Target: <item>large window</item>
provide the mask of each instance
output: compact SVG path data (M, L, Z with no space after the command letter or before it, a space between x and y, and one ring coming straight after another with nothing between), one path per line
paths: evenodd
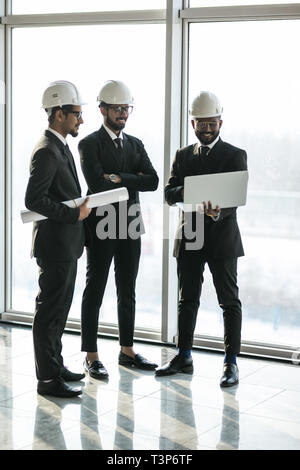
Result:
M260 22L190 24L190 50L189 89L191 97L201 89L214 91L222 100L224 107L224 122L221 134L222 139L247 150L250 175L248 206L238 209L238 219L243 238L246 256L239 259L239 283L244 316L243 339L247 340L298 346L300 330L299 313L300 295L299 282L300 260L300 183L299 168L300 130L298 113L300 100L300 66L297 57L300 38L300 21L273 21ZM204 291L197 324L197 334L222 335L223 331L221 312L217 305L216 296L210 279L204 286ZM189 142L193 142L195 138L190 126ZM211 278L207 271L206 277Z
M84 108L84 123L81 127L79 137L74 139L69 135L68 140L78 167L83 194L86 194L86 185L80 169L77 147L80 138L98 129L102 123L96 99L100 88L107 79L121 79L131 88L135 99L135 109L128 121L125 131L141 139L157 172L161 177L163 162L164 110L165 26L157 24L121 25L75 26L14 29L12 39L12 196L12 283L11 309L18 311L33 312L34 302L38 287L36 262L29 259L32 225L22 225L19 212L24 206L24 195L28 179L30 157L35 144L47 126L46 114L41 108L41 98L43 91L50 81L61 79L70 80L77 85L88 104ZM141 201L146 233L142 238L142 255L137 285L137 311L136 326L160 329L161 318L162 200L162 181L156 193L145 193L141 195ZM101 321L117 324L116 305L116 296L112 270L101 312ZM79 319L82 291L85 285L85 257L81 257L73 305L69 317ZM151 36L151 47L147 46Z
M37 0L12 0L6 2L12 13L2 19L2 27L7 33L6 47L7 87L7 152L9 180L7 186L7 233L12 235L7 243L8 281L5 319L18 318L16 312L30 313L26 320L31 321L38 287L38 272L35 261L29 258L32 226L21 224L20 209L24 207L24 195L28 179L30 157L35 144L47 125L46 113L41 109L41 95L51 80L64 79L75 82L88 104L84 108L84 122L76 139L68 138L78 169L83 195L87 188L81 172L77 149L79 140L100 127L102 122L96 100L99 89L106 80L116 78L127 83L135 96L135 108L127 123L126 131L142 139L161 180L157 192L140 194L146 231L142 239L142 255L137 284L137 308L136 325L140 336L158 338L162 328L163 338L171 342L176 332L176 300L177 291L176 262L170 256L173 243L163 240L163 227L168 232L168 217L163 221L163 186L168 177L170 163L177 148L196 141L191 125L186 119L187 103L200 90L211 90L220 96L224 106L223 125L221 135L223 139L247 151L250 176L247 206L238 209L238 218L246 256L239 259L239 285L244 317L242 337L252 351L257 342L265 354L273 354L272 350L289 358L291 349L298 346L300 329L299 312L300 296L298 273L300 269L300 199L299 162L300 130L298 112L300 100L300 67L298 57L300 34L299 5L281 0L127 0L98 1L66 0L41 1ZM196 344L222 347L223 321L210 274L207 268L196 330ZM103 324L117 325L116 297L113 265L99 318ZM73 305L69 318L79 325L82 292L85 285L85 255L80 259ZM177 208L170 211L170 224L177 224Z

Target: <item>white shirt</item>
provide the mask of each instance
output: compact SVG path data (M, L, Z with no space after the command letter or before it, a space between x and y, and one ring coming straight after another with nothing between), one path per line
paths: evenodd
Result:
M61 134L49 127L48 126L48 131L52 132L55 136L59 138L61 142L65 145L67 145L67 141L66 140Z
M109 129L104 123L103 126L113 141L117 138L118 138L122 139L123 142L123 132L121 130L119 136L118 136L110 129Z
M200 141L200 150L202 146L203 147L209 147L210 150L208 151L207 155L209 155L211 151L215 144L219 141L220 137L219 134L217 137L212 143L208 144L202 144ZM200 151L201 153L201 150Z
M201 153L201 147L206 146L204 147L209 147L210 150L208 151L207 155L209 155L211 151L215 144L219 141L220 137L219 134L217 137L212 143L208 144L201 144L201 142L200 143L201 145L200 150ZM219 220L220 214L220 212L217 216L213 216L212 218L214 222L217 222Z

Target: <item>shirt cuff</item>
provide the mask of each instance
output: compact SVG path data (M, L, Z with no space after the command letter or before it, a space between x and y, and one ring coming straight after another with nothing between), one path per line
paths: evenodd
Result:
M213 216L212 218L214 222L217 222L218 221L220 217L221 212L221 210L217 216Z

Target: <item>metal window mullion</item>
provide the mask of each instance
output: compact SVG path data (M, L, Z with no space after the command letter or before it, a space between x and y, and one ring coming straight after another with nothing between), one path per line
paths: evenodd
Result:
M277 359L283 361L291 362L297 366L300 362L300 349L292 346L268 343L263 343L252 341L242 341L241 347L240 356L249 356L270 359ZM224 343L222 338L206 336L195 335L193 347L197 348L202 348L206 350L217 352L224 354Z
M165 87L165 134L164 157L164 185L167 181L169 176L171 163L176 151L180 146L181 108L181 91L182 87L181 76L182 52L182 24L178 14L182 7L182 0L167 0L166 35L166 64ZM162 340L168 342L173 342L174 338L177 334L177 285L176 264L172 254L173 238L170 232L171 218L170 208L164 203L163 251L162 308Z
M232 6L222 7L187 8L180 11L180 18L192 22L209 22L232 21L249 21L270 20L295 19L300 18L300 3L295 4L265 5Z
M84 12L80 13L44 14L20 15L9 15L2 17L2 23L11 26L19 27L22 26L64 25L83 24L121 23L144 22L165 22L166 14L165 10L133 10L131 11L103 12Z
M4 102L0 102L0 186L1 190L0 201L0 257L1 261L0 274L0 318L5 309L5 281L6 277L5 264L5 104ZM0 42L1 46L0 51L0 64L1 96L1 101L5 96L5 27L0 24ZM0 14L4 14L5 10L5 0L0 0Z
M189 84L189 22L185 19L182 24L182 92L181 116L181 147L187 145L188 135L188 127L189 123L187 118L188 114L188 106Z
M12 11L12 1L14 0L2 0L5 5L4 6L4 15L2 16L6 16L11 15Z
M5 161L6 163L5 176L6 224L5 260L6 278L5 301L6 310L11 308L12 290L12 251L11 247L12 239L12 186L11 182L12 172L12 151L11 147L12 125L12 44L12 28L6 26L5 39L6 44L5 49L5 61L6 101L5 132Z

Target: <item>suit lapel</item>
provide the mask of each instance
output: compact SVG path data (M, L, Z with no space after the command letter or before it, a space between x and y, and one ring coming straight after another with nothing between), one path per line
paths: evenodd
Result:
M123 133L123 155L122 170L124 171L127 167L127 163L129 162L130 154L131 154L130 149L130 145L127 137L126 134Z
M81 192L81 189L79 181L75 164L73 156L68 146L64 146L63 151L66 156L67 156L69 165L76 181L76 183L80 192Z
M220 167L221 159L223 158L222 151L223 143L220 138L217 143L212 148L208 155L203 156L199 155L199 146L197 143L194 148L194 155L197 150L198 161L198 165L200 166L202 174L207 174L214 173L218 172L218 168Z
M104 140L107 147L110 151L109 152L110 157L113 158L113 159L118 170L121 170L124 163L123 161L123 157L122 152L119 151L114 144L112 139L103 126L100 127L99 134L100 140Z
M217 143L216 143L209 154L209 156L219 156L221 154L223 145L223 142L220 137Z
M75 164L73 156L68 146L66 146L51 132L46 130L45 133L46 136L54 141L56 145L59 149L62 154L66 156L68 163L68 164L76 182L76 184L80 193L81 193L81 189L79 181Z

